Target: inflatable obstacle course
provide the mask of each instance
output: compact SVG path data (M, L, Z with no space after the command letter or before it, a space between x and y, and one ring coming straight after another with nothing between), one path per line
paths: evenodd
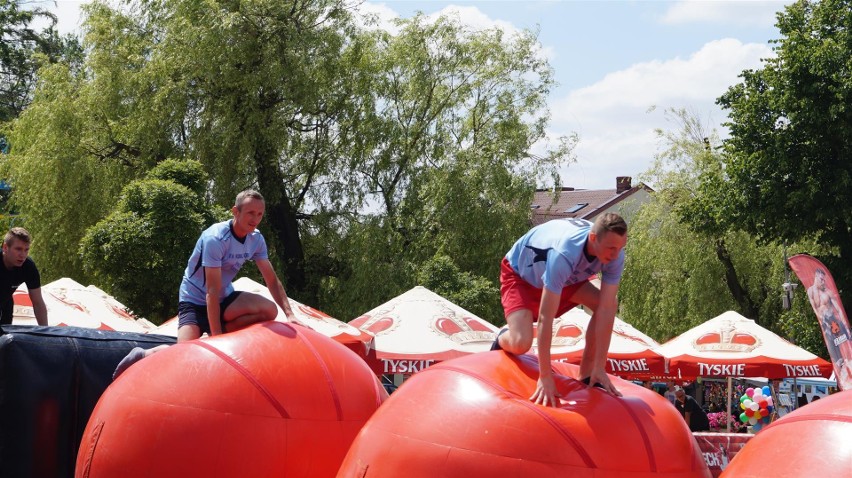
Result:
M316 478L334 476L354 437L388 396L366 363L344 346L305 327L268 321L230 334L178 344L149 356L130 367L105 391L86 427L77 460L76 477L235 477L276 476Z
M112 374L120 360L134 347L151 348L159 345L174 343L174 338L145 334L72 327L54 327L7 325L0 339L0 476L7 478L57 478L74 476L76 455L87 422L100 396L112 381Z
M535 405L527 399L534 393L539 365L531 355L517 357L498 351L476 354L437 364L415 375L396 391L367 423L351 447L337 477L391 478L400 476L462 478L485 476L507 476L623 478L675 478L710 477L709 472L697 444L681 416L667 400L653 391L613 377L614 384L625 396L620 398L576 381L579 366L553 362L558 390L562 397L561 406L552 408Z
M790 413L765 427L750 440L734 458L722 474L722 478L762 478L769 475L775 478L795 478L807 476L824 477L852 476L852 446L849 441L852 436L852 391L843 391L813 402Z

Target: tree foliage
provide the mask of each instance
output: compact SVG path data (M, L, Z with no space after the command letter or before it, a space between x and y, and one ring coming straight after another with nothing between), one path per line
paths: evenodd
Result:
M852 77L849 70L852 63L852 2L846 0L800 1L788 6L777 17L781 38L774 41L776 57L765 59L762 69L745 71L741 74L742 82L729 88L717 101L729 114L730 138L724 142L724 176L707 180L705 189L714 192L713 202L717 204L716 216L727 218L723 226L733 229L740 228L766 241L789 241L813 240L827 247L830 252L819 257L833 272L841 292L852 290L852 211L849 207L852 195Z
M503 311L500 302L499 288L488 278L476 276L468 272L461 271L447 255L438 255L423 264L417 274L419 284L427 288L476 315L497 325L504 324Z
M353 170L377 212L350 225L334 256L342 263L341 272L324 283L323 299L335 312L346 309L364 310L417 284L417 271L437 254L448 256L461 270L497 283L500 259L518 236L529 227L529 208L536 178L551 173L569 158L574 138L561 138L541 155L532 155L533 146L544 138L547 119L546 96L553 82L551 68L536 52L536 38L529 32L508 39L500 30L471 31L449 16L431 23L419 16L398 22L399 34L375 33L371 60L377 75L372 82L377 101L363 121Z
M712 146L718 142L716 135L706 132L698 119L685 110L669 110L669 117L677 121L675 131L658 131L664 145L646 179L655 185L657 191L650 202L642 207L632 223L626 254L628 258L620 291L622 313L625 319L658 340L667 340L728 310L734 310L783 336L811 337L819 329L815 320L799 330L794 331L789 320L793 312L782 315L781 284L785 281L783 247L777 243L760 243L754 236L715 225L713 215L706 212L707 194L702 188L708 178L722 175L722 156ZM813 341L806 341L807 347L814 347ZM800 303L796 313L803 311Z
M133 181L124 187L119 201L109 215L87 230L80 247L83 265L104 288L123 300L126 305L137 313L157 323L174 316L177 311L177 292L186 263L201 230L213 223L215 218L224 216L224 211L209 208L198 190L206 178L198 162L167 160L153 169L145 179Z
M293 297L350 318L416 284L418 270L438 253L451 257L461 270L496 282L500 258L528 223L528 206L536 178L550 175L569 158L575 138L560 138L546 145L546 98L554 79L531 31L508 37L498 30L472 31L450 16L432 22L421 16L399 22L397 35L355 23L357 12L338 0L312 2L262 0L251 2L170 0L166 2L133 1L114 8L100 1L85 5L84 46L87 53L83 67L45 66L32 103L12 125L13 148L7 166L21 210L36 239L33 250L47 266L46 275L80 277L83 270L78 252L84 231L112 213L124 187L167 158L192 158L201 163L210 180L204 184L204 195L216 204L230 204L237 192L251 186L265 196L268 210L262 227L275 266ZM140 225L123 217L127 231Z
M81 58L82 52L76 39L70 36L61 39L55 28L57 19L54 14L42 8L27 8L23 0L0 0L0 124L15 118L22 112L29 103L37 79L36 72L40 65L63 60L77 64ZM33 25L38 20L47 20L47 25L40 31L36 30Z
M42 274L47 278L72 277L81 282L85 281L78 253L79 243L87 228L103 218L113 207L122 187L133 174L124 165L99 158L88 153L92 143L92 117L100 109L93 106L99 93L93 88L85 87L66 64L57 64L42 68L39 72L41 78L32 103L13 123L10 138L13 147L3 163L3 171L14 189L12 197L20 211L24 224L33 235L32 253L38 257Z

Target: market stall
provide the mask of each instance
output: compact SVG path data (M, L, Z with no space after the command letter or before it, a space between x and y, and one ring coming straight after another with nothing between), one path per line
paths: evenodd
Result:
M659 347L657 352L669 359L671 374L681 380L693 380L700 377L722 378L727 380L727 410L731 410L731 379L738 377L766 377L770 379L780 379L790 377L828 377L831 373L831 364L811 353L787 341L734 311L728 311L689 330Z

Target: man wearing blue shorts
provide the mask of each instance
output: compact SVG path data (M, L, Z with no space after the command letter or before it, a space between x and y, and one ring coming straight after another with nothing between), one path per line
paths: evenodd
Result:
M553 320L579 304L585 305L593 311L580 368L580 378L617 396L621 396L607 376L605 366L617 305L617 292L624 264L624 249L627 239L627 224L618 214L606 213L598 217L594 223L574 218L549 221L533 228L517 241L503 259L501 269L501 298L508 327L499 334L493 348L519 355L527 352L531 347L533 339L533 322L538 321L538 353L540 373L536 390L529 400L547 406L556 406L557 394L550 365ZM596 287L589 279L602 272L601 288Z
M276 304L282 309L290 321L297 322L290 307L284 288L268 259L266 243L261 233L256 228L265 213L265 202L259 191L245 190L238 194L231 210L234 219L215 224L203 231L194 248L184 273L179 293L178 320L178 343L199 338L204 333L213 336L238 330L259 322L275 320L278 312ZM258 294L234 291L232 281L246 261L254 261L261 273L274 302ZM161 346L146 350L138 347L133 349L117 367L114 378L131 365L166 346Z
M266 243L261 233L256 228L265 213L265 201L258 191L247 190L239 193L232 209L233 219L213 225L203 232L197 242L186 267L180 288L178 315L179 319L178 342L199 338L204 331L211 336L241 329L257 322L274 320L277 314L276 302L290 319L295 321L284 288L268 259ZM254 261L260 272L275 303L258 294L234 291L232 281L246 261Z

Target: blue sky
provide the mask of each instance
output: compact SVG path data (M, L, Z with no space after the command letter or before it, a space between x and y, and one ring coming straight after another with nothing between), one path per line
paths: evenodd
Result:
M713 103L728 87L738 82L737 75L745 69L760 68L762 59L773 55L769 41L780 37L775 24L775 14L791 1L649 1L514 1L422 1L388 0L360 3L361 11L373 13L386 20L396 16L408 17L419 11L427 15L452 14L476 28L499 27L509 31L524 29L537 31L543 50L555 72L559 86L553 90L549 101L552 119L548 135L553 138L575 132L581 139L575 151L576 161L562 171L562 185L583 188L614 188L615 177L623 175L637 177L650 167L658 150L654 128L672 129L676 126L666 121L662 111L668 108L687 108L723 136L724 113ZM60 32L77 31L79 22L79 5L85 2L59 0L45 3L60 16Z

